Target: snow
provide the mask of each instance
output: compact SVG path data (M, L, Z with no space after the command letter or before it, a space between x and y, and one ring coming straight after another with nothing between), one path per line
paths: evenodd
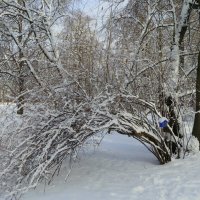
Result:
M191 136L189 140L187 146L188 144L188 150L191 152L195 153L199 151L199 143L198 139L194 136Z
M191 152L189 156L187 154L185 159L174 160L168 164L160 165L156 158L140 143L133 138L115 133L105 135L100 145L96 148L92 147L84 149L80 156L80 160L74 164L71 172L66 182L65 179L69 172L69 168L68 161L63 167L59 176L55 177L55 181L45 187L45 184L41 184L34 190L29 191L21 200L67 200L65 199L74 200L137 200L141 199L146 200L166 200L170 199L181 200L200 200L200 189L199 191L200 179L199 167L200 165L200 153L195 152L199 144L197 140L192 136L188 143L188 148ZM14 128L15 124L13 120L15 107L12 103L11 105L1 105L0 107L1 121L2 129ZM1 195L0 193L0 200L6 200ZM21 119L19 118L16 122L20 124ZM5 121L9 127L5 126ZM188 117L185 121L189 122Z
M81 153L81 158L79 162L75 163L66 183L64 180L69 171L67 164L62 170L60 175L56 177L54 182L45 188L43 183L34 190L27 193L22 199L25 200L53 200L57 199L62 200L66 199L73 200L124 200L137 200L141 199L146 200L166 200L170 199L181 200L200 200L200 192L199 188L200 182L200 175L199 171L200 161L200 154L198 153L188 156L183 161L182 159L176 160L164 165L160 165L154 156L141 144L132 138L117 134L112 134L110 135L106 135L99 147L96 149L91 148L86 151Z

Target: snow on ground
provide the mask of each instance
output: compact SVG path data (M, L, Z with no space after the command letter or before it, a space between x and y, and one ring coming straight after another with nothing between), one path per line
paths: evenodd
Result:
M113 134L106 136L100 146L95 150L89 150L83 154L80 161L75 164L67 182L64 182L65 177L68 172L68 168L64 167L61 173L50 186L45 187L41 185L36 189L29 192L24 196L23 200L142 200L200 200L200 175L199 171L200 167L200 154L193 155L183 160L176 160L170 163L161 166L153 155L145 149L145 147L135 140L122 135Z

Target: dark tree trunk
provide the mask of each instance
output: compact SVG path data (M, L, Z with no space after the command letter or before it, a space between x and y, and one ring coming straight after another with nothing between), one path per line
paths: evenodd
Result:
M196 111L194 123L192 135L194 135L200 142L200 52L199 50L198 58L197 71L196 86Z
M176 113L176 104L175 99L172 98L172 96L170 96L166 98L166 102L165 102L168 107L168 116L167 116L169 120L169 126L170 126L172 130L175 135L176 136L181 140L183 136L182 135L180 132L180 127L178 117L178 113ZM177 154L178 159L180 157L180 153L179 146L182 144L179 144L172 140L170 140L166 142L170 150L171 154ZM167 126L166 128L163 129L164 131L170 133L170 131Z
M17 104L17 114L22 115L23 115L24 111L24 95L22 94L24 91L24 78L19 78L19 93L20 95L17 100L18 101Z
M24 65L25 64L23 60L23 58L24 56L22 51L19 47L18 67L19 76L18 81L18 95L19 95L17 99L17 114L23 115L24 111L24 94L23 96L24 88L24 79L23 75ZM19 35L18 37L18 41L21 45L23 38L23 19L21 16L19 17L18 26ZM18 1L19 4L23 4L23 1L19 0ZM23 15L23 12L22 13Z

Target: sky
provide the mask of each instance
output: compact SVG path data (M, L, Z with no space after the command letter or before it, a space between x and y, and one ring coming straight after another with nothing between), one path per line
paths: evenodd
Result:
M86 13L92 17L96 17L98 14L99 6L100 4L100 0L79 0L81 1L76 1L75 3L75 7L79 8L82 11Z
M91 25L90 27L98 32L99 38L101 34L100 34L102 27L106 20L108 15L109 15L108 9L109 7L109 3L106 2L101 0L75 0L73 5L76 10L77 8L81 11L87 15L91 17L90 25Z
M121 3L116 3L118 1L114 1L112 2L116 2L114 3L111 2L113 1L107 2L102 0L77 0L75 4L75 7L78 8L85 13L90 16L94 19L98 20L98 23L103 20L101 19L103 18L105 19L109 17L111 8L112 7L112 10L118 11L123 8L127 4L129 0L123 0L119 2ZM113 6L111 6L112 4Z

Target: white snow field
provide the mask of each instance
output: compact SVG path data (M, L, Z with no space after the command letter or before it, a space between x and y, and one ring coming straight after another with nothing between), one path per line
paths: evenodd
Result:
M42 185L26 194L23 198L23 200L200 200L200 154L191 155L183 160L176 160L164 165L160 165L154 156L141 144L135 140L126 136L115 134L105 136L101 144L96 150L92 149L83 154L80 161L74 165L70 175L66 182L64 181L65 177L68 172L68 168L64 167L61 173L50 186L46 186L46 188Z

